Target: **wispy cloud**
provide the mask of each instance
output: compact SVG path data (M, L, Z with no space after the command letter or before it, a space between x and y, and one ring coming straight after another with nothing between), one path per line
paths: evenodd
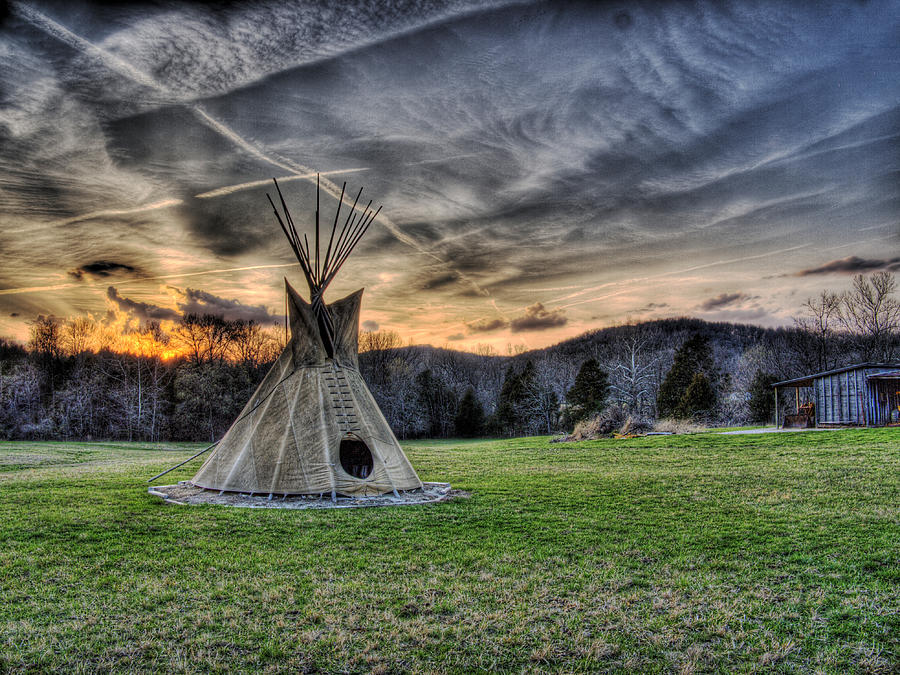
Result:
M134 284L140 282L170 280L201 276L216 275L222 275L231 273L267 269L274 269L292 267L299 267L299 263L259 265L213 269L200 271L151 276L139 277L119 282L120 287L129 284ZM0 289L0 295L13 295L74 288L83 285L72 283L4 289ZM93 285L106 283L103 281L95 281Z
M89 220L139 214L173 207L183 203L181 199L167 199L136 207L124 209L109 209L94 211L63 219L47 222L44 227L59 227ZM35 231L33 227L21 231Z
M638 308L665 305L666 314L731 312L761 323L788 319L770 314L754 320L755 303L726 297L738 291L783 305L787 292L771 282L778 275L793 276L792 289L813 290L824 275L893 268L900 194L893 178L900 141L900 82L893 76L899 20L890 2L758 3L496 3L444 0L411 3L401 12L387 0L349 0L336 15L327 5L298 6L272 0L224 6L215 12L195 3L121 5L114 12L87 0L72 5L18 4L0 39L5 67L0 79L0 219L0 295L15 313L80 311L109 301L96 289L111 282L126 296L167 305L157 282L201 279L205 292L250 305L277 305L282 290L275 275L254 272L285 265L287 252L260 192L276 174L297 214L312 213L312 181L321 173L324 209L333 210L343 176L360 179L385 210L356 254L352 275L368 286L367 307L383 326L432 341L494 325L484 339L499 345L513 334L513 320L559 323L535 334L538 342ZM66 274L97 261L124 263L139 271L116 269L110 279L83 271L80 280Z
M144 73L116 55L85 39L30 6L22 4L14 7L22 17L43 30L85 54L96 58L113 71L168 98L173 98L172 92L154 78ZM319 172L276 153L269 153L243 137L222 120L209 113L202 104L183 103L184 107L188 110L203 124L257 160L293 174L298 179L315 181L317 176L327 175L333 172ZM398 240L423 253L443 263L443 259L419 245L415 239L405 234L385 215L380 215L379 220ZM326 177L321 182L321 186L333 197L340 198L341 190ZM83 220L87 216L79 216L74 220ZM350 203L349 195L344 199Z
M772 258L778 255L806 248L812 244L802 244L791 247L783 248L779 250L747 256L720 260L670 271L648 276L630 279L620 282L609 283L583 290L565 297L567 298L576 297L587 292L598 290L605 287L626 285L630 287L650 280L686 274L700 270L726 265L732 265L738 263L765 258ZM624 290L566 304L559 306L563 309L578 305L598 301L619 295L628 292L628 288Z

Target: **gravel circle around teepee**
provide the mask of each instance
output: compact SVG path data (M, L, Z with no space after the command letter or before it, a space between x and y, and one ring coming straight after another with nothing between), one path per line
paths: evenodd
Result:
M424 482L422 489L403 491L397 496L390 493L378 496L356 497L338 496L334 502L329 495L273 495L270 500L268 494L255 494L232 492L223 493L194 486L188 481L181 481L177 484L149 487L147 493L161 498L167 503L186 505L210 504L236 507L259 508L306 509L357 508L364 507L410 505L443 502L455 498L468 497L469 494L461 490L453 490L449 483Z

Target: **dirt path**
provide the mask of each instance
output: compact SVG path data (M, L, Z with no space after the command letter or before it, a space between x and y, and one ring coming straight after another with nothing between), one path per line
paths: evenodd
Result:
M740 435L755 434L778 433L810 432L827 431L839 431L843 428L785 428L768 427L764 428L743 430L738 430L723 432L717 432L721 435Z

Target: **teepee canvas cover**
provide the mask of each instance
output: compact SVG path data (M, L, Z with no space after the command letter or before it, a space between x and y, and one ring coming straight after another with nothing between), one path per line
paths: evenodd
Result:
M422 484L402 450L360 374L357 359L359 315L362 289L328 306L321 300L329 275L344 260L351 249L336 249L330 266L328 254L323 265L310 259L308 249L301 247L285 207L285 229L310 283L312 304L306 302L286 281L291 339L246 406L191 482L196 486L210 489L274 495L297 494L321 494L362 496L422 488Z

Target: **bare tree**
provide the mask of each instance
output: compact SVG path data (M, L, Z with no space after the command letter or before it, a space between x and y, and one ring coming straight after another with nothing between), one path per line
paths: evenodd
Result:
M39 316L31 323L30 330L29 350L42 357L53 359L57 359L63 354L62 341L62 333L60 321L52 316Z
M91 318L82 316L70 319L63 324L61 332L61 341L65 353L70 356L77 356L90 350L96 328L96 324Z
M365 355L360 360L360 368L367 382L384 387L389 378L388 364L394 359L393 351L402 347L403 343L399 334L392 331L364 331L359 334L358 347L359 354Z
M103 372L92 365L89 358L78 359L64 386L56 392L50 413L53 419L56 433L67 439L90 439L95 437L97 420L103 418L104 401L109 395L108 383L103 376Z
M510 356L517 356L523 354L528 350L524 344L520 343L512 344L514 343L507 343L506 347L507 355Z
M110 406L115 412L116 434L127 435L128 440L159 440L160 420L165 397L165 389L172 374L162 361L162 355L168 346L169 335L158 322L150 322L126 336L127 351L105 352L99 361L99 368L109 384L106 394Z
M386 331L363 331L359 333L358 350L360 353L372 351L382 351L399 348L403 346L403 342L401 337L397 332L384 330Z
M269 333L263 330L261 326L253 320L243 321L233 321L231 333L231 355L236 361L249 367L254 368L266 361L271 352L275 338Z
M898 334L900 330L900 301L895 297L896 279L892 273L885 271L873 273L868 279L861 274L854 277L852 290L841 296L839 317L842 324L856 339L860 354L864 361L890 362L897 352Z
M424 433L426 426L426 413L417 395L415 375L409 361L399 357L394 357L387 364L386 386L373 385L373 394L377 399L380 406L391 427L400 438L414 437Z
M206 314L202 315L192 314L186 314L179 325L173 330L172 335L176 342L185 347L191 360L196 364L204 363L221 362L225 359L230 347L233 325L218 316Z
M476 355L486 357L491 357L498 356L498 352L496 350L492 345L485 343L477 343L473 351Z
M0 370L0 430L4 435L30 438L47 436L51 430L50 420L42 416L40 389L41 374L36 366L30 362L24 361L13 365L11 369L7 368Z
M806 352L806 359L813 355L814 362L810 363L811 369L822 371L828 370L835 364L832 357L836 326L839 321L841 314L842 296L824 289L817 298L808 298L803 306L804 316L794 318L795 326L809 336L811 344L807 345L801 345L801 349Z
M520 378L522 393L518 408L520 422L529 433L536 433L552 434L559 420L560 414L560 397L555 390L554 386L555 382L554 369L547 359L542 359L535 363L529 361Z
M42 375L41 392L42 403L48 407L52 406L54 396L59 382L64 376L62 360L63 355L61 321L52 316L38 316L36 320L31 324L29 345L32 355L40 366L39 371Z
M653 378L656 370L656 359L643 356L648 344L648 340L637 335L632 335L623 340L620 350L619 359L614 365L612 372L613 377L611 387L619 403L627 407L629 411L639 414L649 414L654 396L652 389Z
M138 418L139 428L141 435L151 441L159 441L160 422L165 392L165 388L171 379L173 373L163 364L162 357L170 341L170 336L161 326L159 322L153 321L146 325L139 335L139 349L137 369L139 391L145 398L145 403L141 403Z

